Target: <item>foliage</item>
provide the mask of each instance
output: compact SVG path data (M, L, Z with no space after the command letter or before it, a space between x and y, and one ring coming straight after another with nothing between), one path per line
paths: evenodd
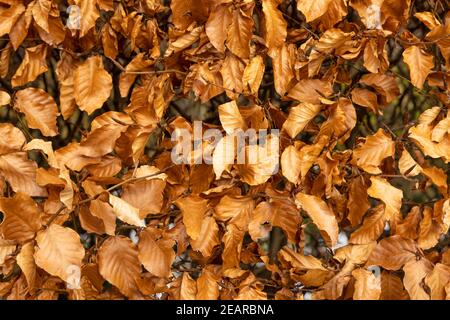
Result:
M450 298L450 211L448 167L450 160L450 98L449 86L450 48L449 2L440 0L131 0L0 0L0 157L0 297L11 299L440 299ZM173 164L170 154L176 143L170 139L176 129L194 130L194 120L203 120L203 131L215 127L229 134L239 129L280 129L280 136L269 140L280 146L279 157L270 156L252 164L226 164L222 148L234 142L225 137L216 146L204 140L201 149L213 151L213 163ZM248 147L244 150L251 154L265 147Z

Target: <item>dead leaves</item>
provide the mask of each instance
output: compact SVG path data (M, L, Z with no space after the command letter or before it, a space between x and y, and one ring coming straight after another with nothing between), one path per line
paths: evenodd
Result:
M422 1L268 0L188 0L124 2L79 0L69 2L8 0L0 5L0 235L0 299L237 299L338 299L343 300L446 299L450 297L450 251L446 248L449 241L450 209L447 166L450 159L450 118L448 89L450 60L448 5L441 1L436 6ZM172 138L180 131L184 145Z
M379 167L384 159L388 157L393 157L395 150L395 143L387 133L380 128L375 134L375 135L367 137L365 143L359 147L354 150L353 154L353 158L356 162L356 164L367 172L374 174L378 174L382 172Z
M53 224L47 229L38 233L36 237L36 244L34 256L36 265L48 272L50 274L57 276L67 282L74 287L78 284L80 279L76 279L77 270L80 270L83 257L85 253L84 249L80 241L79 235L74 230Z
M110 95L112 88L112 79L110 74L104 69L102 60L100 56L91 56L75 70L73 84L75 100L81 110L85 111L89 114L101 107ZM87 0L84 2L93 2Z
M425 81L434 66L433 56L426 53L420 47L416 46L411 46L404 51L403 56L405 63L409 66L410 72L411 80L414 85L420 89L422 89Z
M58 131L56 117L59 115L57 106L53 98L48 93L41 89L35 88L26 88L28 89L21 90L17 92L14 107L19 111L24 113L29 127L32 128L38 129L46 136L54 136L58 134Z
M98 256L98 261L99 271L102 277L118 288L123 294L130 298L136 295L138 291L137 284L141 269L138 257L138 251L135 245L128 238L121 236L114 237L111 237L105 241L99 249Z
M322 231L324 231L331 241L331 246L334 246L337 242L338 234L339 230L337 222L335 216L333 212L324 201L314 196L301 193L297 193L296 196L296 202L299 207L306 211L308 215L312 218L313 223Z
M0 209L5 215L2 223L0 226L2 235L4 239L17 241L23 243L34 238L37 232L41 228L40 217L41 212L32 198L25 194L17 193L14 198L0 198Z
M174 245L174 241L170 239L165 239L161 238L161 232L157 229L146 228L141 234L138 247L139 253L138 255L139 259L146 269L154 275L158 277L166 278L170 276L171 272L171 265L175 258L175 253L172 248Z

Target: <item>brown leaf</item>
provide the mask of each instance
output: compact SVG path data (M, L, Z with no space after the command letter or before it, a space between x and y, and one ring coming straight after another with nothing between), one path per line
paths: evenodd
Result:
M286 148L283 152L281 158L281 165L283 176L291 182L297 184L299 180L299 176L301 172L301 155L299 151L296 147L291 145Z
M412 261L416 259L417 246L414 241L409 239L405 239L398 235L395 235L388 238L383 239L379 242L377 246L372 252L366 265L379 265L386 269L391 270L398 270L405 264L410 261Z
M403 269L405 273L403 280L404 285L412 301L413 300L429 300L430 298L429 294L424 290L422 283L424 279L433 269L432 264L428 260L424 259L417 260L413 259L405 264Z
M8 8L6 8L2 7L1 11L0 12L0 36L3 36L11 31L11 29L14 24L20 16L25 10L25 6L21 3L17 2L12 2ZM5 3L8 4L8 2Z
M109 237L101 246L98 251L98 264L100 274L109 282L115 286L126 296L131 298L135 296L138 291L136 282L141 271L141 267L138 257L138 251L134 244L129 239L122 236Z
M281 96L284 96L289 89L289 85L291 81L294 77L294 70L295 58L296 46L293 44L289 44L285 43L280 47L272 50L272 64L274 71L274 84L276 92Z
M23 245L20 252L17 256L17 263L21 269L24 274L27 281L28 287L33 292L35 285L37 270L35 261L34 256L34 247L32 242L28 242Z
M355 226L360 224L366 212L370 207L368 199L367 190L367 186L365 182L363 177L357 177L350 182L349 199L347 205L349 211L348 218L352 225Z
M361 227L351 234L350 243L359 244L366 244L378 239L383 232L385 224L385 212L383 204L376 207L371 215L366 217Z
M47 47L45 44L41 44L34 47L27 48L25 51L25 55L23 59L21 64L12 78L11 82L14 87L22 86L30 82L35 80L39 75L47 71L48 67L46 61L47 51Z
M352 100L354 103L364 107L368 108L375 113L378 113L378 106L377 95L373 92L366 89L356 88L352 90Z
M262 0L262 9L264 14L265 20L265 37L266 45L269 49L269 55L273 56L272 52L276 48L282 47L284 45L287 34L287 22L283 19L282 14L277 8L277 5L282 1L276 0Z
M441 263L437 263L434 267L432 271L426 276L425 281L426 285L430 288L431 293L430 295L432 300L446 300L446 292L445 288L450 281L450 267Z
M27 88L17 92L14 105L14 108L23 113L24 113L29 127L32 128L39 129L44 136L54 136L58 134L58 128L56 119L59 113L57 106L53 98L48 93L41 89L35 88Z
M265 67L264 60L261 55L257 55L250 60L249 64L245 67L244 72L242 77L242 81L244 92L248 92L254 95L257 95L264 75Z
M197 291L196 300L214 300L218 299L219 295L219 287L218 283L219 277L216 266L210 265L202 269L202 272L200 276L197 280Z
M312 2L311 2L307 0L298 0L297 3L297 9L302 12L305 16L306 17L306 21L309 22L315 20L325 14L331 2L334 2L331 0L319 0Z
M220 244L219 233L219 229L218 225L213 217L206 217L202 222L201 230L197 239L191 241L191 246L193 250L198 251L205 257L209 257L212 255L214 247Z
M331 95L333 91L332 89L331 82L325 80L315 79L306 79L298 82L293 88L289 90L288 97L299 101L308 103L313 104L320 104L321 100L322 99Z
M370 271L360 268L359 268L351 272L353 276L356 280L355 285L355 290L353 296L353 300L377 300L380 298L381 290L381 275L376 276Z
M26 142L26 139L24 135L21 130L9 123L2 123L0 126L0 136L3 138L0 141L0 155L11 153L22 150L22 149Z
M197 291L197 285L196 280L192 279L188 272L183 272L183 274L180 289L180 299L185 300L194 300L196 299Z
M172 248L174 244L173 240L160 238L160 234L159 230L151 228L147 228L142 232L141 232L138 246L139 254L138 253L139 260L149 272L158 277L167 278L171 275L171 266L175 258L175 253Z
M31 196L47 196L47 191L43 188L37 185L36 180L36 171L37 167L36 162L29 160L26 152L14 152L16 153L11 153L0 156L0 173L11 185L12 189L16 192L22 192Z
M246 130L246 125L242 116L235 101L230 102L226 103L219 106L218 109L220 121L225 131L230 135L234 133L237 129Z
M380 300L405 300L409 298L408 294L405 290L403 286L402 280L397 276L392 273L385 271L381 272L381 293Z
M205 30L207 35L209 39L212 44L218 51L223 52L225 51L225 45L224 43L227 38L227 32L232 21L233 17L232 12L230 6L226 5L217 5L212 11L205 26Z
M320 260L312 256L306 256L298 253L287 247L285 247L279 251L279 256L285 260L291 263L292 267L301 269L314 270L321 270L325 271L327 270L322 264Z
M394 187L386 180L382 178L378 177L372 176L370 180L371 180L371 185L367 191L369 196L374 198L379 199L384 202L385 206L385 216L387 220L395 224L397 221L401 220L400 208L401 208L403 196L403 191Z
M112 76L104 69L102 59L100 56L91 56L84 62L78 66L74 73L74 94L76 102L81 110L85 111L89 114L102 107L103 103L108 99L112 90ZM89 2L94 2L91 0L83 0Z
M156 214L160 213L163 205L163 194L166 183L165 181L158 179L153 179L151 180L143 180L128 184L123 188L122 200L127 202L139 210L139 217L143 219L149 214Z
M77 285L81 279L76 279L77 273L81 267L82 259L84 258L85 252L83 246L80 241L79 235L74 230L54 224L44 230L39 232L36 237L36 244L34 256L36 265L43 269L50 274L58 277L65 281L69 284L73 286Z
M4 238L10 240L15 240L21 242L25 242L34 238L35 234L41 227L40 217L41 212L37 205L32 198L25 194L21 193L17 193L13 198L0 198L0 208L4 214L4 218L1 227L1 232Z
M2 90L0 90L0 106L4 106L9 104L11 100L11 99L10 95L6 92Z
M96 6L96 1L92 0L80 0L79 5L80 9L80 13L79 14L81 15L82 19L80 19L80 36L83 37L95 26L96 21L99 17L100 15L98 10Z
M365 142L354 150L353 154L353 158L357 165L366 171L372 174L381 174L379 167L384 159L388 157L392 157L395 152L395 143L387 133L383 130L379 129L375 134L366 138Z
M315 196L302 193L297 193L295 197L296 203L298 207L300 207L307 212L307 213L311 218L314 224L322 231L326 233L331 241L331 246L336 245L338 237L339 230L336 218L333 212L329 207L326 202L319 198Z
M239 9L235 9L232 13L231 22L227 30L226 46L232 53L243 59L248 59L250 52L249 48L252 35L253 24L254 24L251 14L253 10L253 4L252 4L248 6L247 10Z
M208 209L208 201L196 195L190 195L190 196L182 198L176 201L176 205L180 208L183 218L183 222L186 228L187 233L191 239L195 240L201 235L202 224L205 214Z
M140 217L139 210L124 200L111 194L109 196L109 203L111 204L114 213L119 219L128 224L140 227L145 227L145 221Z
M3 265L4 265L6 261L9 257L13 255L13 254L16 250L17 245L13 241L7 240L2 239L4 238L0 238L0 264Z
M405 62L408 66L410 70L411 81L413 85L421 89L423 88L423 85L427 77L431 71L434 67L433 56L426 53L420 48L417 46L412 46L403 51L403 57Z
M293 107L290 111L287 119L283 125L283 129L288 133L290 137L294 139L307 125L321 110L322 106L318 104L303 103Z
M229 53L224 60L221 68L221 72L223 81L223 86L228 89L226 92L227 96L231 99L235 99L239 96L233 92L239 93L243 91L243 75L245 66L243 62L233 54Z
M89 210L92 215L102 220L105 233L113 236L115 233L116 221L116 217L114 214L113 208L107 203L97 199L91 201L89 206Z

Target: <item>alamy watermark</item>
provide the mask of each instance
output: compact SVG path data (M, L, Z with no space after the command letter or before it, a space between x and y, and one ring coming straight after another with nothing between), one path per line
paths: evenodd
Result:
M237 129L230 133L223 133L220 129L211 128L203 131L203 125L201 121L194 121L192 130L181 128L176 128L172 133L171 140L176 143L172 150L171 157L173 163L178 164L206 164L211 165L216 161L220 161L223 165L242 164L258 164L274 157L279 158L279 129L264 129L256 130L251 128L246 130Z

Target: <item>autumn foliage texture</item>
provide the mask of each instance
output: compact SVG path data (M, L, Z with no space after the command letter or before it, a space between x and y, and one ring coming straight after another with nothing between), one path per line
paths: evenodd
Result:
M450 209L448 181L450 154L450 94L449 90L450 46L450 5L444 0L174 0L170 1L150 0L0 0L0 149L0 296L7 299L440 299L450 298ZM192 131L194 120L203 120L203 129L216 128L230 134L239 129L279 129L279 156L262 159L259 163L228 164L219 147L230 141L202 141L201 148L213 151L213 164L173 164L171 135L178 127ZM268 175L265 167L278 168L277 172Z

